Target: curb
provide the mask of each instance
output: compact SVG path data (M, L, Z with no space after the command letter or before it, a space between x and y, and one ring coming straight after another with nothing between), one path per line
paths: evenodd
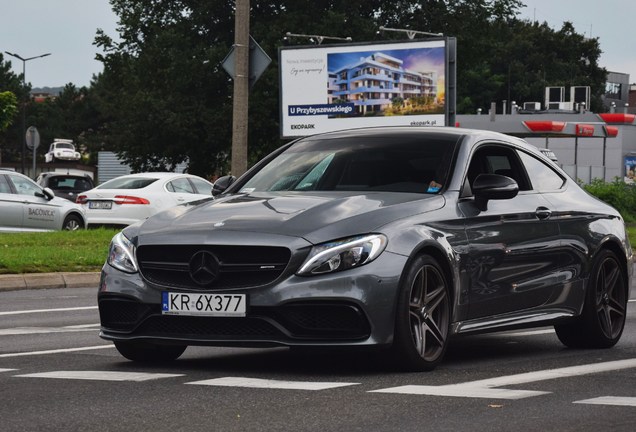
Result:
M47 289L64 288L99 287L100 272L82 272L80 273L45 273L23 274L0 275L0 291L9 291L29 289Z

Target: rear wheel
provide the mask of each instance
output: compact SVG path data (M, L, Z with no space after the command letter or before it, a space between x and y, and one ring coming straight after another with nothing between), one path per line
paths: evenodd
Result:
M416 258L407 269L402 284L397 309L395 334L392 354L401 369L416 371L432 370L441 362L447 348L451 315L451 304L448 283L441 268L436 260L426 254Z
M581 348L608 348L614 346L621 337L626 320L627 292L624 273L615 254L608 250L603 250L599 254L594 265L587 288L585 304L582 314L572 322L555 326L556 333L562 343L568 347Z
M122 356L130 360L134 361L150 363L157 362L173 361L183 354L187 347L184 345L160 345L147 342L118 342L114 342L116 348Z

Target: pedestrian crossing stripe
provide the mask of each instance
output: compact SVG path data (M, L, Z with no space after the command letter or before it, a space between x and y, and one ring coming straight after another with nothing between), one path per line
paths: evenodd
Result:
M0 368L0 372L8 372L18 370L16 369L6 369Z
M583 400L573 402L573 403L580 404L606 405L619 406L631 406L636 407L636 397L626 397L606 396L601 397Z
M149 373L139 372L126 372L104 371L54 371L52 372L37 373L20 375L16 375L16 377L35 378L71 379L80 380L115 381L130 381L139 382L157 379L185 376L181 374Z
M313 382L291 381L274 380L242 377L226 377L185 383L192 385L199 385L248 388L273 389L302 390L307 390L314 391L356 385L361 383L327 382Z

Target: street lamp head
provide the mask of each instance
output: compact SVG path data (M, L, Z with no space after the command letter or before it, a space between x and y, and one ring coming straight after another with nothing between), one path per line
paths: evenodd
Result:
M19 55L15 53L10 53L12 52L5 51L5 53L16 58L17 58L22 61L24 61L26 60Z
M18 59L24 62L34 59L39 58L45 57L51 55L51 53L48 53L32 57L28 58L24 58L19 55L15 53L10 53L12 52L5 51L5 53Z

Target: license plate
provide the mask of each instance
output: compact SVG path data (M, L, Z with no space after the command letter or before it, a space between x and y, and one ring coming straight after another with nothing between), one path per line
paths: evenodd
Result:
M89 209L112 209L112 202L110 201L89 201Z
M162 314L169 315L210 316L245 316L247 299L245 294L208 294L184 293L162 292Z

